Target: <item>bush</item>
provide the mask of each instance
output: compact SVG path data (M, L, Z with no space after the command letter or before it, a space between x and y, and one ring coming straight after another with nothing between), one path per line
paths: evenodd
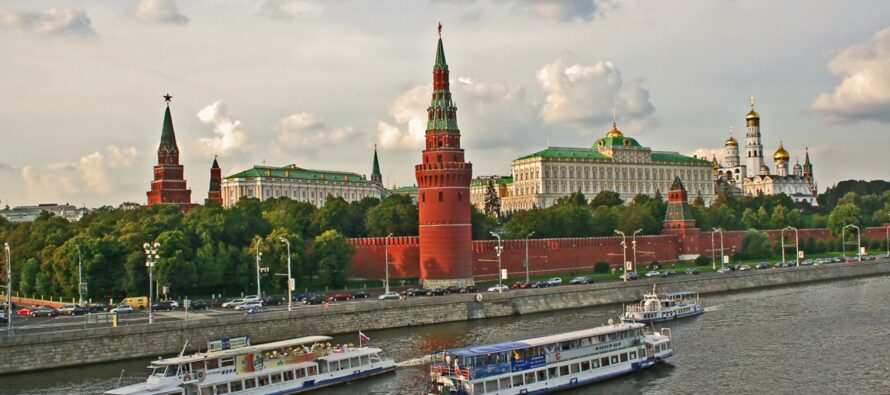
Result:
M594 271L597 273L608 273L611 271L611 267L609 263L604 261L599 261L601 262L597 262L594 266Z
M695 265L700 266L702 266L707 265L711 263L711 259L702 255L699 255L694 261Z

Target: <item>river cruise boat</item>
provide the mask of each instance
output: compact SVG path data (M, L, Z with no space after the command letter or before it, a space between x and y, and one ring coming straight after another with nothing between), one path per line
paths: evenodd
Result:
M432 355L430 395L539 394L554 392L589 384L650 367L674 354L669 327L655 333L644 332L645 325L640 323L624 323L612 324L611 319L609 325L578 331L518 341L446 350Z
M110 395L206 395L229 394L296 394L389 372L395 369L394 360L380 357L381 349L370 347L330 346L331 336L311 336L257 345L248 344L234 348L207 347L211 351L173 358L151 361L152 374L144 382L115 389L104 393Z
M688 291L664 293L657 293L654 286L652 292L645 294L642 301L636 305L625 306L625 311L622 320L625 322L635 322L648 323L665 321L694 316L704 313L704 309L701 304L700 295L696 292L688 292Z

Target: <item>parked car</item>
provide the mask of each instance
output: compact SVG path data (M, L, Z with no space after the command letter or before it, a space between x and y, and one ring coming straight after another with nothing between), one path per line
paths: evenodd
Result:
M444 290L446 289L438 288L428 289L427 294L429 296L443 296L447 294L448 293Z
M684 270L684 273L687 275L697 275L700 273L698 269L694 268L688 268Z
M308 293L298 293L300 294L292 295L292 300L295 302L303 302L312 295Z
M641 277L635 272L627 272L626 274L622 274L618 279L625 280L626 277L627 282L628 281L637 280Z
M386 292L378 296L379 301L380 300L387 300L400 299L401 296L398 293L391 291L390 292Z
M247 301L244 299L239 299L241 298L237 299L233 299L229 301L222 304L221 307L226 308L233 308L237 306L238 305L245 303Z
M562 285L563 281L562 279L563 278L555 277L547 280L547 284L550 286L557 286Z
M488 292L505 292L509 290L509 289L510 288L503 284L499 284L492 286L487 289Z
M262 298L260 296L256 295L248 295L243 298L245 302L261 302L262 300Z
M69 315L75 316L79 315L83 315L92 313L93 311L89 306L85 306L75 305L74 309L70 311Z
M272 306L273 305L275 306L285 304L287 303L287 297L283 295L268 295L262 301L264 305L268 305Z
M56 309L46 306L38 306L28 314L29 316L36 317L44 316L45 317L52 317L58 315L58 311Z
M746 264L743 264L738 266L737 270L742 271L747 271L752 270L752 268L751 266Z
M426 294L424 289L414 288L409 288L406 290L402 291L401 295L408 296L418 296Z
M570 284L591 284L595 282L590 278L585 276L578 276L580 277L576 277L571 280L570 279Z
M531 283L530 288L545 288L550 286L548 282L544 281L537 281Z
M350 295L346 294L339 294L339 293L332 296L328 297L328 301L347 301L351 299Z
M462 288L461 291L461 293L474 293L479 292L479 289L475 286L474 286L470 285L472 286L467 286Z
M662 274L658 271L656 270L652 270L645 273L645 276L649 278L654 277L660 276Z
M114 306L103 303L96 303L88 306L90 310L91 313L100 312L106 312L111 310Z
M77 305L75 304L65 304L60 307L57 310L60 315L74 315L70 313L74 310Z
M313 295L305 299L303 303L309 305L313 305L325 303L326 299L324 295L319 294L317 295Z
M756 264L754 268L759 270L763 269L767 269L771 267L770 266L768 262L758 262L760 263Z
M460 293L462 289L461 287L455 286L450 286L444 289L446 293Z
M190 310L207 310L209 306L209 304L203 300L195 300L190 302L189 307Z
M371 297L372 296L368 293L364 291L357 291L352 293L351 298L354 299L366 299Z
M171 301L161 301L152 305L152 310L155 311L167 311L176 310L176 308L173 302Z
M717 270L716 272L721 273L728 273L732 271L732 270L730 267L726 266Z
M15 315L25 316L29 316L32 311L36 310L37 306L28 306L30 307L25 307L20 309L15 312Z
M125 313L130 313L134 312L134 308L131 306L126 304L122 304L110 310L111 313L118 313L116 314Z
M530 283L526 283L525 281L518 281L511 284L510 288L513 289L527 288L530 287Z
M225 299L219 298L214 298L209 301L208 302L208 307L222 307L222 306L226 301Z
M666 270L661 273L661 277L668 278L666 277L671 277L677 274L676 273L674 270Z
M263 305L261 301L253 301L249 302L246 302L235 307L234 309L237 311L247 311L253 309L260 308L260 310L263 306Z

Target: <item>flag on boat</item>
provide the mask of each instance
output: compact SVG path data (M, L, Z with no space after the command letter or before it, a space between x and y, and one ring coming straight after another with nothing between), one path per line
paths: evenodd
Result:
M366 335L360 331L359 332L360 341L365 343L370 341L371 339Z

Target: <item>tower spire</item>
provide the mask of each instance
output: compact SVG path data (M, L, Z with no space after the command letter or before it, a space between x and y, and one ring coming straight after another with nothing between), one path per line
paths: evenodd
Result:
M371 180L374 183L376 183L382 186L383 185L382 180L382 175L381 173L378 159L377 148L376 143L374 146L374 151L372 167Z

